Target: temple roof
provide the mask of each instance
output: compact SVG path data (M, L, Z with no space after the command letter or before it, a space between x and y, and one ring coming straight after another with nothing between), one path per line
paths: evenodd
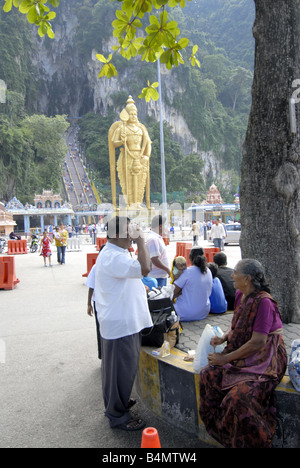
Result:
M208 204L223 204L224 202L216 185L214 184L212 184L209 189L205 202Z

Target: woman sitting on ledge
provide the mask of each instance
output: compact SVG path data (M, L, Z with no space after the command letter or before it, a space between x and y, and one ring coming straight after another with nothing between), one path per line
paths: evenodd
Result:
M177 298L174 307L181 321L192 321L205 319L210 311L210 302L209 298L212 290L212 275L210 271L207 267L207 263L203 248L199 247L191 248L190 255L190 260L192 265L183 271L179 278L174 281L175 286L174 295L174 299Z
M239 261L233 272L234 283L237 291L235 309L230 330L221 337L214 337L211 341L212 347L227 341L227 345L222 353L213 353L208 356L209 365L200 371L200 415L208 433L226 448L271 448L272 440L276 430L275 388L284 376L287 364L287 356L282 337L282 323L277 304L271 297L269 288L265 281L264 272L262 266L258 261L249 259Z

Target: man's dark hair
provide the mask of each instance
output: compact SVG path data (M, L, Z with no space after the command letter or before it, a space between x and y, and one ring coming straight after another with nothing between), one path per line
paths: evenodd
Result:
M121 217L117 216L107 222L106 226L107 234L107 239L115 239L117 236L120 237L120 231L121 233L121 237L124 236L127 237L127 226L129 222L130 224L130 220L128 217L122 216ZM126 236L125 235L126 232Z
M222 266L227 265L227 257L225 253L221 252L215 254L213 260L218 266Z

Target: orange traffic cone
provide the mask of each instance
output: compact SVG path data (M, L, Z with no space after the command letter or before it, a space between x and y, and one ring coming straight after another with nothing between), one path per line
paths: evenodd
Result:
M161 446L157 429L156 429L152 427L148 427L143 430L142 437L141 448L161 448Z

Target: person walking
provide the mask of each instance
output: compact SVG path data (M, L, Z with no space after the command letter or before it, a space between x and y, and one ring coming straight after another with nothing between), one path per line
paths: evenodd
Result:
M224 250L223 249L223 239L225 239L226 235L224 228L222 224L219 219L216 219L215 222L216 223L212 225L211 232L211 237L215 246L215 247L219 247L220 251Z
M65 264L65 253L67 242L68 236L68 232L64 229L64 225L62 223L59 228L58 225L55 229L54 236L55 240L55 244L57 248L57 262L62 265Z
M189 236L192 232L193 238L193 246L198 246L198 242L200 231L199 227L195 219L194 221L193 219L192 224L191 230L189 234Z
M52 267L51 258L52 254L51 247L52 240L48 237L48 235L47 231L43 231L43 236L40 242L40 246L39 251L43 257L44 261L44 266L47 267L47 263L46 260L48 257L49 267Z

